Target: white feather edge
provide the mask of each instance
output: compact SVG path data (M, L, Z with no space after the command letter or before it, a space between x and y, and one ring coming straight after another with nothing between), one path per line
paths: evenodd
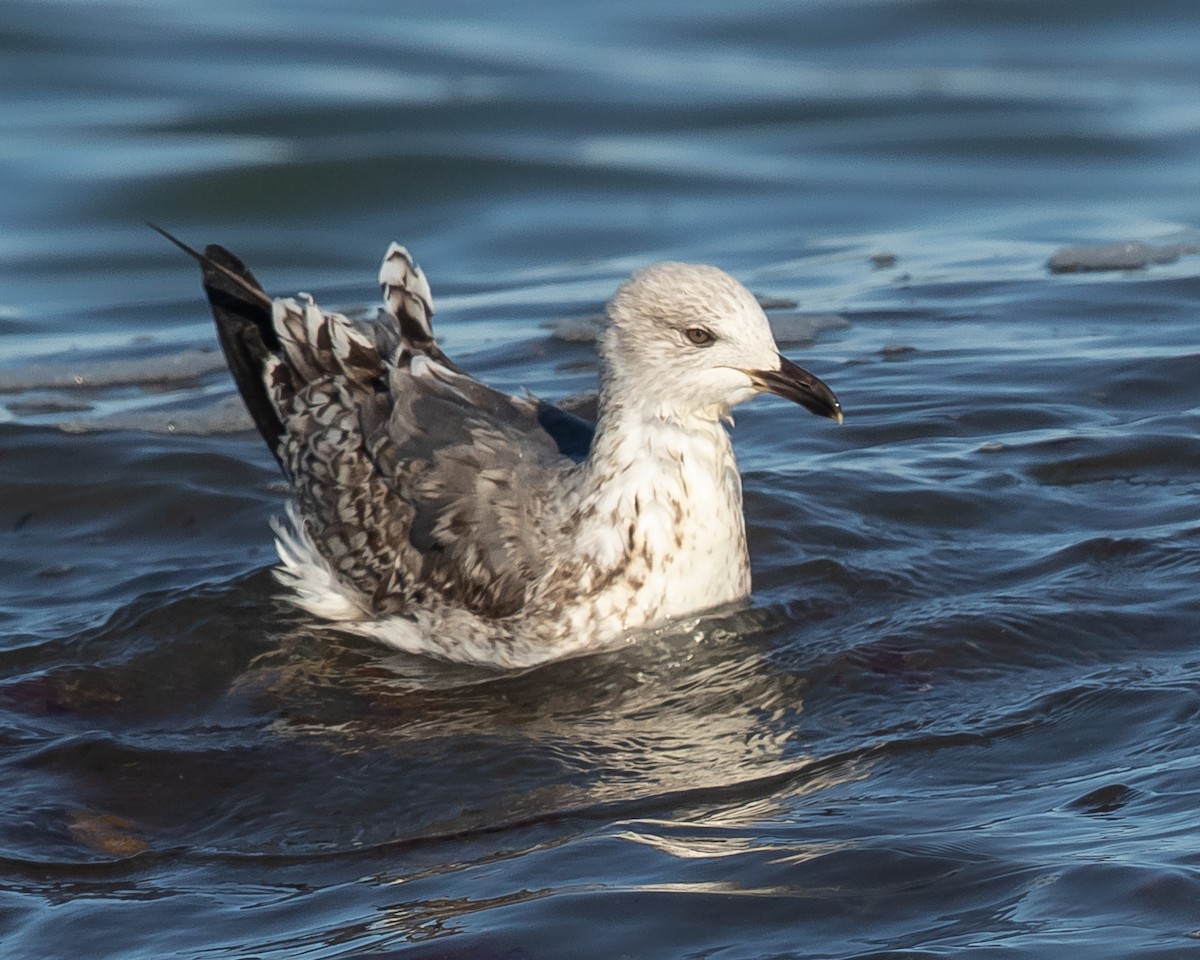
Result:
M344 585L313 543L294 500L285 505L285 518L272 517L270 524L276 536L275 546L282 565L273 570L277 581L292 592L292 599L299 606L315 616L336 621L357 621L369 616L362 598Z
M364 608L365 600L343 584L313 544L294 501L286 503L284 518L274 517L270 522L276 536L276 549L282 564L274 569L275 579L291 593L290 600L310 614L329 621L331 627L378 641L406 653L447 658L484 667L526 668L551 659L572 655L594 645L577 638L554 646L515 638L500 640L473 614L464 610L443 611L449 621L440 623L425 610L414 610L412 614L377 618ZM447 636L455 637L453 657L448 649Z

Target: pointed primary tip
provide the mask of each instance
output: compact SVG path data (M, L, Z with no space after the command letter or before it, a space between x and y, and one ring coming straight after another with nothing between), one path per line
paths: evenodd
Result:
M182 251L195 259L202 264L206 261L206 257L201 253L188 245L162 227L151 221L147 220L145 223L148 227L158 233L175 246Z
M145 221L146 225L199 263L207 280L213 273L220 274L267 308L271 308L273 300L253 281L253 276L248 273L243 276L213 258L210 254L214 249L226 258L232 258L239 268L245 268L226 251L221 248L210 247L208 252L201 252L190 246L160 226L150 221Z

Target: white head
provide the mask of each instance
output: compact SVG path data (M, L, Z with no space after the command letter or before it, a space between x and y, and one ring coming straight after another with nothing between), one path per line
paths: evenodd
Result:
M731 276L713 266L666 262L640 270L616 292L606 309L612 323L603 340L606 395L623 382L629 385L623 392L645 399L663 413L680 416L697 415L714 420L726 414L731 407L767 390L801 404L811 411L841 421L841 409L835 396L823 382L780 356L764 312L750 292Z

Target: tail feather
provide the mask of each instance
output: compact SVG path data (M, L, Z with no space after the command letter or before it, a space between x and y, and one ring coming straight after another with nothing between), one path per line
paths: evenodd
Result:
M392 363L403 364L416 355L426 355L452 370L462 372L442 351L435 340L432 324L434 310L432 294L427 279L406 248L394 242L389 245L380 268L379 281L386 307L376 324L376 341L380 354Z
M386 305L374 326L374 342L342 314L322 311L308 294L272 300L240 258L218 245L208 245L202 254L154 224L148 225L198 262L221 346L240 394L261 435L286 472L284 445L294 404L303 404L306 387L329 378L369 395L386 375L388 364L406 368L415 357L426 357L453 373L463 373L436 344L432 328L433 300L429 284L405 247L390 244L378 276Z
M313 311L310 304L300 302L293 298L281 298L274 301L272 312L273 327L281 343L281 352L302 383L312 382L320 377L323 371L329 367L329 357L321 356L317 333L319 328L313 322Z
M422 270L414 261L406 248L393 242L389 247L380 268L379 281L384 297L388 313L397 320L403 339L409 342L416 351L423 352L426 345L434 342L431 320L434 310L431 290Z
M365 384L384 374L384 369L380 354L373 343L343 314L324 311L305 295L301 295L301 300L290 298L275 300L273 310L274 327L280 338L283 356L301 384L314 382L330 376L343 377L356 384Z

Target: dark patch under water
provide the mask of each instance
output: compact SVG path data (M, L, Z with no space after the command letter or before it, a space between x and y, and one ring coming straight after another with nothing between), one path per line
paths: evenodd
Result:
M1200 381L1196 81L1185 4L897 3L569 8L520 2L505 17L465 2L411 18L362 0L333 13L314 3L218 2L201 15L175 2L82 5L20 1L0 21L0 120L11 132L0 269L12 277L0 304L0 951L14 957L162 958L925 957L1185 957L1200 951L1200 644ZM192 242L223 241L245 257L273 293L309 289L329 306L362 306L387 239L409 243L431 277L446 350L487 381L556 398L595 386L587 319L629 270L666 256L720 262L768 300L787 353L830 383L847 409L841 429L769 399L737 411L755 585L754 600L596 654L509 676L410 658L324 628L278 599L268 523L285 496L276 468L232 398L191 266L136 222L160 218ZM1131 241L1180 254L1136 269L1054 273L1051 256Z

